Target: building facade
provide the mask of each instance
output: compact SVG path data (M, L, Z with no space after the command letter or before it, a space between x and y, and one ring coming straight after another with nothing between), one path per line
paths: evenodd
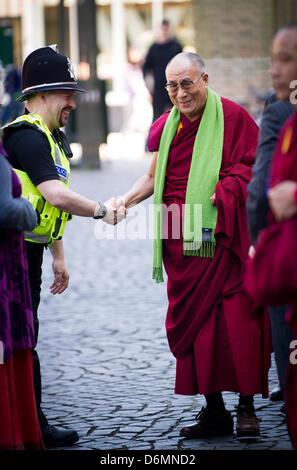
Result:
M153 39L157 28L164 16L170 21L174 32L184 46L195 50L205 58L211 86L220 93L245 104L252 95L263 95L271 85L268 72L270 43L275 32L280 26L296 19L296 0L202 0L153 0L149 2L145 0L96 0L96 9L97 65L98 75L108 80L113 80L113 88L120 89L122 85L120 77L125 63L128 59L128 52L132 50L141 60ZM4 65L12 61L19 67L25 56L34 49L46 44L58 43L61 51L69 55L78 71L79 63L84 57L84 51L80 49L80 40L78 32L77 0L0 0L0 54Z
M296 20L297 6L296 0L235 0L197 0L193 3L195 23L195 44L197 51L206 59L207 69L210 75L210 85L218 92L243 104L253 103L253 99L263 96L271 86L269 74L270 54L270 45L274 34L280 27Z

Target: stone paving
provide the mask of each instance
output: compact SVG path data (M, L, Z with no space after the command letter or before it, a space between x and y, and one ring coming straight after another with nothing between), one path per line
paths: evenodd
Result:
M43 409L52 424L76 428L81 438L74 448L82 450L98 449L103 450L150 450L277 449L288 450L292 448L288 436L284 417L280 410L281 403L256 396L255 403L257 414L261 421L261 437L253 442L241 442L234 436L213 439L189 440L179 437L179 429L190 422L204 404L204 397L179 396L174 394L175 361L168 348L164 324L167 305L166 294L166 283L156 285L151 279L152 253L152 241L148 239L98 240L93 233L97 222L90 219L75 217L68 225L65 235L65 254L70 275L70 287L60 296L51 296L49 288L52 281L51 260L50 252L46 251L43 273L43 296L40 308L40 333L38 349L41 362L43 381ZM72 176L71 188L95 200L104 200L124 193L138 177L144 173L150 164L148 158L139 162L129 163L122 162L104 163L101 170L74 169ZM227 407L235 417L235 407L239 398L236 394L228 392L224 394ZM271 388L277 383L274 361L269 375Z

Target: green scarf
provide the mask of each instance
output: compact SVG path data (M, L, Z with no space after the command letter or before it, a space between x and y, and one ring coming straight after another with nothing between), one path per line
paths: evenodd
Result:
M221 166L224 130L224 119L221 98L208 87L207 101L194 143L191 165L188 179L185 204L183 240L184 255L192 256L213 257L215 250L215 239L214 235L217 218L217 210L216 205L212 205L209 199L214 193L216 185L219 179L219 171ZM174 106L168 117L162 133L156 169L154 188L154 233L153 256L153 278L158 282L163 282L162 261L162 200L167 162L171 143L175 136L180 119L180 111Z

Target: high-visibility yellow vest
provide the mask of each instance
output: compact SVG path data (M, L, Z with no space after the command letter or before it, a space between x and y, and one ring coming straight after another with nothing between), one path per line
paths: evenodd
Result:
M14 168L22 184L22 196L27 198L31 203L34 209L37 210L40 216L40 224L31 232L25 232L25 239L28 241L50 245L55 240L61 239L65 228L66 222L72 218L71 215L54 207L47 201L44 198L40 192L32 182L26 172ZM50 144L51 154L61 182L67 187L69 186L70 168L69 162L63 150L56 141L41 116L34 114L27 114L21 116L12 122L4 126L4 130L9 127L14 127L31 126L36 127L45 134Z

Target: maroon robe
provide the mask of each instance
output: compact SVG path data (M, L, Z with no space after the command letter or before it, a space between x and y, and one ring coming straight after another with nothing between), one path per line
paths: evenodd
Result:
M297 182L297 113L294 113L288 120L281 132L275 153L272 166L270 187L272 187L284 180L291 180ZM288 365L285 386L285 392L287 417L288 429L293 446L297 451L297 364L295 364L297 355L296 351L292 350L292 355ZM287 320L293 332L295 340L297 339L297 297L296 302L289 311L287 316ZM269 218L271 224L274 219L270 212ZM287 240L289 246L292 240ZM296 252L291 255L296 257ZM296 205L297 203L296 193L295 193ZM279 273L273 273L275 277Z
M250 180L258 139L258 127L243 108L229 100L222 98L224 117L224 137L222 161L219 178L216 188L216 202L218 210L218 218L215 232L216 242L216 250L214 258L203 258L195 256L183 256L183 238L175 239L170 234L171 219L169 219L169 238L163 240L163 260L168 279L167 287L169 304L166 320L166 331L170 348L177 360L175 392L183 395L204 394L221 391L230 391L239 392L244 395L260 393L266 398L268 394L268 370L270 366L270 340L269 319L258 309L253 309L251 302L243 288L243 281L250 242L248 232L245 203L247 195L247 185ZM163 201L166 205L177 204L181 207L185 202L186 190L194 142L201 118L191 122L181 114L182 127L173 140L170 148L163 195ZM153 125L148 140L148 148L152 151L158 151L161 134L169 113L162 115Z

